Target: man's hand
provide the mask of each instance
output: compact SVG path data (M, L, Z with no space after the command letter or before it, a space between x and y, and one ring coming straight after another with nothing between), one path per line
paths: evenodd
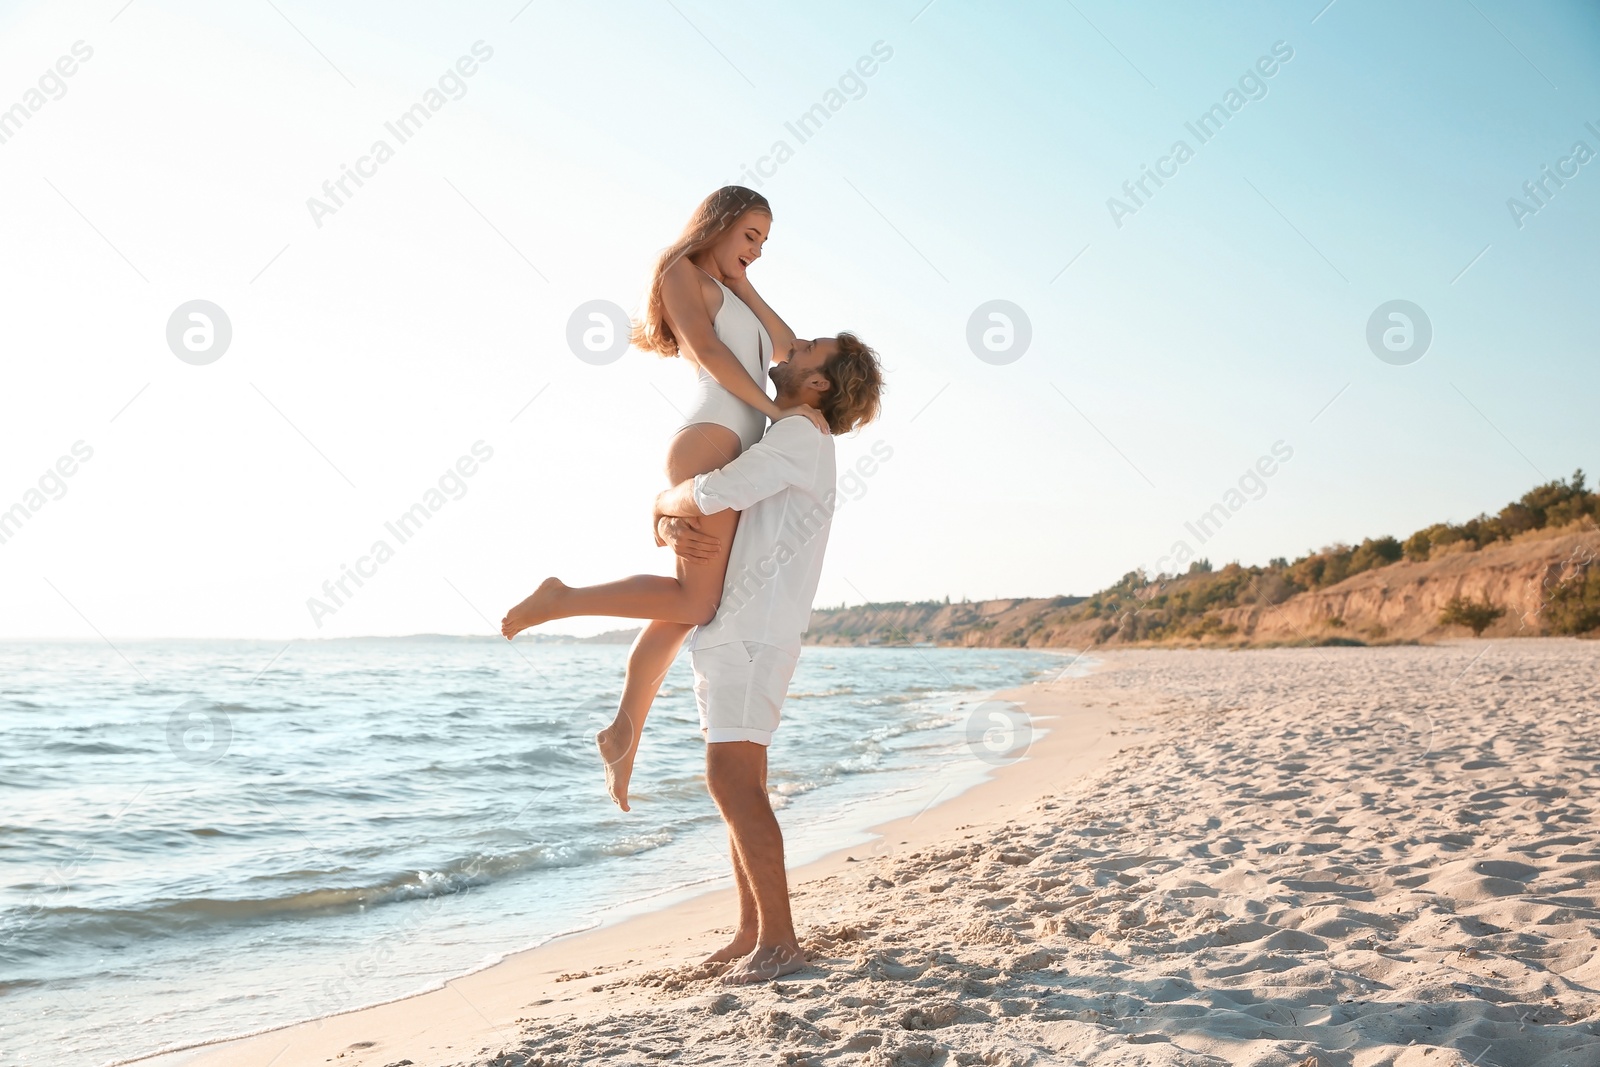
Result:
M675 554L689 562L699 564L709 564L715 562L721 549L721 540L705 533L696 519L661 516L657 518L656 531L658 542L671 547Z

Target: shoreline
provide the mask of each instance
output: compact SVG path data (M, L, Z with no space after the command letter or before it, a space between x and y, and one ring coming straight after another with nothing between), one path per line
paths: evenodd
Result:
M420 1066L459 1062L460 1055L514 1039L516 1024L588 1006L567 982L604 975L611 981L656 968L690 965L717 948L731 929L737 906L730 873L707 883L693 883L612 905L593 923L557 934L410 993L331 1014L104 1062L102 1067L254 1067L320 1063L341 1058L356 1067L383 1067L399 1055ZM796 910L809 901L816 885L863 859L885 858L991 822L1001 823L1061 783L1063 769L1079 775L1097 766L1114 750L1115 726L1125 720L1107 710L1075 708L1054 685L1057 673L1013 689L975 693L972 703L1013 702L1023 708L1033 733L1020 757L999 761L957 792L947 796L943 788L917 812L865 826L869 840L831 850L788 870ZM1062 649L1076 663L1083 654Z

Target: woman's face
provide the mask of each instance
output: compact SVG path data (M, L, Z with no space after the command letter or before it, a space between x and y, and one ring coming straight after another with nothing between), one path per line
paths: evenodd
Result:
M760 257L771 226L771 218L766 213L753 209L744 213L730 229L720 237L711 250L714 261L724 277L736 279L743 278L749 265Z

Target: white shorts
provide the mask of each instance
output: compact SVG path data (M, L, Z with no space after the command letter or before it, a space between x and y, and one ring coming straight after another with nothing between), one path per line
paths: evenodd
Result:
M798 652L776 646L752 642L735 641L695 650L691 654L701 729L707 743L748 741L768 746L780 720L780 712L798 657Z

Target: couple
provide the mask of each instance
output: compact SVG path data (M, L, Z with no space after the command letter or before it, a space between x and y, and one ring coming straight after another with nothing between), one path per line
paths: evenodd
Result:
M665 356L685 355L697 370L694 406L669 443L666 468L670 488L655 499L655 541L676 553L676 577L641 575L595 586L570 587L550 577L505 616L501 630L506 637L548 620L584 615L651 619L632 645L617 718L596 736L612 797L625 812L634 758L649 707L690 630L695 693L707 749L707 785L728 828L741 913L734 939L705 962L733 964L723 981L740 984L770 980L805 967L791 920L781 836L766 790L767 754L811 612L836 496L833 434L856 430L877 417L883 375L875 353L852 334L801 340L752 288L745 271L761 254L773 221L767 199L744 187L726 186L707 198L657 264L633 344ZM763 382L770 377L777 395L769 398Z

